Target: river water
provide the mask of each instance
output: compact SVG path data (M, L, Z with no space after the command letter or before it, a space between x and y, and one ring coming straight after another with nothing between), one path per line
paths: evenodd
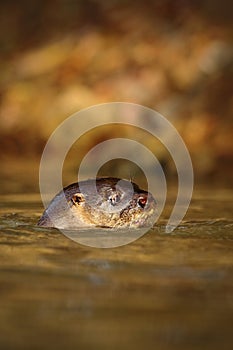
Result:
M6 192L0 196L0 260L1 264L0 281L0 349L7 349L137 349L183 349L187 350L200 349L233 349L233 245L232 190L215 189L206 189L195 192L189 211L182 224L171 234L164 234L165 219L158 222L158 224L141 238L130 244L121 247L109 249L98 249L79 244L69 239L56 229L46 229L35 226L43 209L39 194L27 193L10 194Z

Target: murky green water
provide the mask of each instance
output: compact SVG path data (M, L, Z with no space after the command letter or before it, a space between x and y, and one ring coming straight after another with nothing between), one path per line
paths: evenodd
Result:
M215 190L196 192L188 214L183 224L171 236L164 233L164 221L160 221L157 227L132 244L112 249L97 249L80 245L68 239L57 230L40 228L35 225L43 209L39 195L2 195L0 199L0 259L1 263L0 282L0 349L7 349L176 349L231 349L233 345L233 242L232 191Z

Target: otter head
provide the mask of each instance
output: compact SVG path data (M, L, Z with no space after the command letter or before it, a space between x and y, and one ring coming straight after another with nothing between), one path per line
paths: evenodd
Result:
M100 227L133 227L152 226L155 219L156 211L156 203L154 198L149 192L142 190L135 184L127 180L121 180L117 178L96 178L98 179L84 181L70 185L54 197L42 216L38 224L41 226L55 227L63 229L77 229L83 227L99 226Z
M86 183L79 185L79 189L83 187L83 192L74 193L71 199L72 206L71 210L77 214L84 221L96 226L109 227L135 227L148 226L153 224L153 220L156 214L156 204L155 200L151 194L142 190L135 184L129 181L112 178L102 178L95 181L89 180L89 187L86 189Z

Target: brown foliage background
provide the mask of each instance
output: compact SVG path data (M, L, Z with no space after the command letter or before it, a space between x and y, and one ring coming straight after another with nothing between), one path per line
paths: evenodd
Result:
M73 113L85 107L104 102L121 101L138 103L157 110L173 122L185 140L192 157L196 176L200 179L215 179L229 183L232 178L233 145L232 140L232 109L233 105L232 92L233 81L232 76L232 1L191 1L186 0L140 1L57 0L53 1L6 0L1 2L0 21L1 72L0 85L0 138L1 160L8 159L12 157L39 158L48 137L59 123ZM92 138L86 148L90 147L96 141Z

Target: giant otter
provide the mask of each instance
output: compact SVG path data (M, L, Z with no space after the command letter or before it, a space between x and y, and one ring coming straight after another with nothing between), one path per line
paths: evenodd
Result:
M155 220L156 208L156 202L153 196L149 192L142 190L134 183L130 181L111 177L93 179L74 183L66 187L53 198L48 207L44 212L38 223L39 226L52 227L63 229L78 229L84 227L98 226L101 227L118 228L133 227L152 226ZM97 192L93 191L94 188Z

